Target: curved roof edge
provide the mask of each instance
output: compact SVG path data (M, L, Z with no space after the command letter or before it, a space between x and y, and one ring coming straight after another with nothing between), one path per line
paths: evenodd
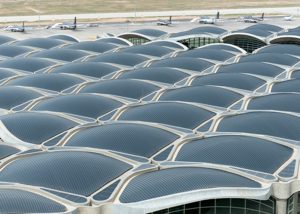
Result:
M145 45L157 42L167 42L165 41L170 42L182 47L184 50L189 50L188 47L187 47L181 43L170 39L160 39L156 40L153 40L143 44Z
M243 36L258 39L256 40L260 40L260 41L265 43L268 44L267 37L266 38L254 35L254 34L239 32L235 32L237 33L232 33L222 36L221 39L223 41L229 38L230 37L236 37Z
M54 36L65 36L70 37L77 41L77 42L81 42L80 41L77 37L67 34L62 34L64 33L60 34L62 33L56 33L58 34L54 34L46 37L44 38L50 38ZM66 41L68 40L63 40ZM54 39L56 39L55 37Z
M243 49L235 45L227 43L213 43L205 45L197 48L200 48L198 49L207 47L212 46L216 46L222 44L220 45L225 45L230 47L235 48L240 51L244 54L247 54L247 52Z
M292 40L293 41L297 41L300 45L300 36L294 35L290 34L292 35L287 35L277 36L269 40L271 41L268 41L272 44L275 44L282 41L289 42Z
M155 39L160 37L153 37L138 33L134 32L128 32L130 33L125 33L117 35L118 38L122 38L124 39L130 37L132 35L142 38L146 39L150 41L154 40Z
M168 37L169 40L178 41L191 38L196 38L201 37L199 38L203 37L208 38L217 39L221 40L221 35L217 35L208 33L207 34L203 33L199 34L193 34L187 35L176 37Z
M94 41L97 41L103 39L111 39L109 38L115 39L119 39L124 42L128 44L129 46L133 46L133 44L129 41L123 38L119 37L100 37L102 38L98 38Z
M261 200L265 200L269 199L271 190L271 184L267 187L257 188L256 189L250 188L216 188L200 190L190 191L172 195L165 196L158 198L148 200L134 203L118 204L108 204L103 206L103 208L109 208L112 214L123 213L139 214L142 213L149 213L161 210L172 207L204 200L226 198L244 198Z

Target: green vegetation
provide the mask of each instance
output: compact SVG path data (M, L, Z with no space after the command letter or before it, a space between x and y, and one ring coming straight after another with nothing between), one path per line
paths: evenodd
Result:
M72 1L64 0L0 0L0 10L1 16L30 15L58 14L91 13L114 12L131 12L135 10L140 11L159 11L182 10L218 9L231 8L240 8L263 7L276 7L299 6L299 0L246 0L242 1L238 0L194 0L70 0Z

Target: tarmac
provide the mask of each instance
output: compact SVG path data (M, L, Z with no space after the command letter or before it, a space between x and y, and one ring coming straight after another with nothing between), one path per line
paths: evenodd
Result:
M258 14L263 12L267 14L275 14L300 15L300 3L298 7L293 7L259 8L254 8L232 9L221 9L199 10L173 11L160 11L144 12L136 11L124 13L100 13L78 14L74 14L52 15L44 15L22 16L4 16L0 17L0 22L19 22L24 21L28 22L43 21L68 20L73 19L75 16L81 19L97 19L120 18L148 17L154 17L177 16L188 16L211 15L215 15L219 11L222 15L253 14Z
M18 39L22 39L38 37L47 37L51 35L60 34L65 34L70 35L77 38L82 41L95 40L97 36L101 36L107 33L111 33L115 35L140 29L157 29L165 31L169 33L179 32L202 26L208 26L210 25L201 24L193 22L193 23L188 20L184 21L174 21L171 26L157 26L155 22L137 22L133 23L129 22L125 23L102 23L94 27L87 27L87 24L82 25L81 26L79 22L79 27L76 31L70 30L50 29L46 29L45 26L38 27L26 27L25 33L4 31L3 29L0 29L0 34L9 36ZM238 17L234 18L226 19L219 20L214 26L218 26L227 30L232 31L245 28L253 24L238 21ZM296 18L295 20L291 21L284 21L283 16L279 17L269 17L267 16L264 21L260 22L261 23L271 24L280 26L284 28L291 28L295 27L300 26L300 18Z

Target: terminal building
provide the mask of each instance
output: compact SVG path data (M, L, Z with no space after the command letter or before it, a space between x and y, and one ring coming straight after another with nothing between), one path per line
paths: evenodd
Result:
M281 27L269 24L257 24L235 31L229 31L219 27L213 26L204 26L185 31L169 34L163 31L154 29L145 29L121 34L117 37L123 38L131 42L135 45L139 45L146 42L158 40L160 39L174 41L181 43L190 49L197 48L208 44L219 43L223 43L232 44L241 48L250 54L257 49L270 44L300 44L299 40L300 36L300 28L298 27L291 29L284 29Z
M147 29L111 37L82 42L72 36L62 35L21 40L0 36L0 168L0 213L52 213L147 214L300 214L300 181L299 176L300 136L300 47L297 42L297 28L289 30L274 26L254 26L240 31L230 32L214 27L207 27L171 34Z

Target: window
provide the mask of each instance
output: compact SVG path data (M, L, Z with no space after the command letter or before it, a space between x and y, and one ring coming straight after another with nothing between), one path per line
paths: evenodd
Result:
M192 203L178 206L150 213L148 214L276 214L276 202L274 198L269 198L271 199L265 201L246 199L232 199L215 199Z
M235 45L243 49L249 53L251 53L255 50L266 45L266 44L258 40L247 38L232 38L234 39L229 39L223 42Z
M129 40L132 44L137 45L139 45L143 44L147 42L149 42L149 40L143 38L133 37L132 38L128 38L128 42Z
M209 44L215 43L219 43L221 42L217 39L208 37L198 37L194 38L191 38L179 41L181 43L188 47L189 49L193 49L199 47Z

